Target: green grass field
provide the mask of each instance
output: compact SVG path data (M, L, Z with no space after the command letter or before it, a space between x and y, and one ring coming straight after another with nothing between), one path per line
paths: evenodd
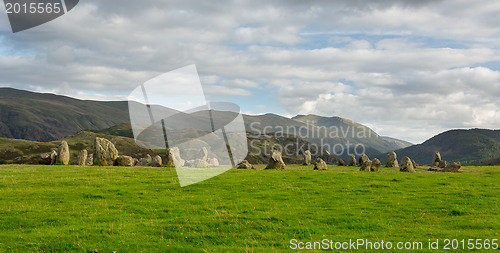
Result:
M425 250L429 239L500 239L500 167L465 167L461 173L430 173L421 168L417 174L400 173L390 168L383 168L380 173L358 172L359 168L330 166L328 171L314 171L308 166L290 166L284 171L264 171L261 166L256 170L231 170L219 176L191 186L180 188L174 168L144 168L4 165L0 167L0 252L89 252L95 248L100 252L273 252L290 251L290 240L307 241L363 239L374 241L407 242L422 241L425 249L417 252L438 252L443 250ZM348 252L374 252L360 249ZM400 250L386 250L385 252L400 252Z

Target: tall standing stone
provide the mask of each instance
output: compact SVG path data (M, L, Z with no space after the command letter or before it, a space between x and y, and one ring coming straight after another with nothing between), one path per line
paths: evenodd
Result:
M281 152L274 150L272 155L265 169L285 169L285 164L282 158Z
M200 154L202 158L199 160L205 161L203 162L207 162L208 158L208 151L206 147L202 147L202 149L200 153Z
M56 164L67 165L69 164L70 155L68 143L66 141L62 141L58 149L58 154L56 160Z
M307 149L304 153L304 161L303 165L311 165L311 160L312 160L311 156L311 152L308 150Z
M93 154L88 154L87 160L86 161L86 165L89 166L93 165Z
M173 151L174 150L170 148L168 149L167 149L166 153L165 166L170 167L175 167L175 156Z
M392 152L387 155L386 163L386 167L391 167L398 168L399 166L398 159L397 161L397 156L395 152Z
M442 160L441 161L441 157L440 152L437 152L437 150L434 154L432 164L432 166L437 167L439 167L440 164Z
M118 157L118 151L115 147L113 143L106 139L102 138L96 137L94 144L94 153L93 151L94 156L93 159L94 165L109 166L113 166L115 162L115 161Z
M405 172L416 173L416 171L415 171L412 163L410 158L408 157L404 157L401 162L400 166L400 170L401 172Z
M77 158L77 165L81 166L85 166L87 165L87 161L88 153L86 149L84 149L80 151Z
M356 159L355 155L350 155L349 157L348 166L356 166Z

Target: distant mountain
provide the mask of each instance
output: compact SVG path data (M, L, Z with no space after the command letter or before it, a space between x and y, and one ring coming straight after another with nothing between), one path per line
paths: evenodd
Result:
M0 88L0 137L30 140L46 142L58 140L82 130L90 130L98 133L133 138L131 128L127 101L106 102L82 100L51 94L44 94L7 88ZM411 143L387 137L381 137L368 127L349 120L337 117L323 117L315 115L299 115L292 119L274 114L266 114L257 116L243 115L245 126L250 136L257 138L261 135L271 135L275 138L287 138L291 136L297 137L308 143L328 150L344 158L357 147L357 152L362 151L359 145L363 145L365 153L372 155L391 151L410 146ZM235 117L232 112L218 112L217 118L227 123ZM162 108L168 114L172 109ZM343 153L339 151L340 146L345 149ZM188 128L192 122L186 122ZM198 118L203 121L208 119ZM179 118L185 117L180 114Z
M432 161L434 152L439 151L443 160L450 162L459 161L464 165L496 165L500 164L500 130L472 129L468 130L452 130L444 132L435 136L421 144L409 147L395 151L399 159L405 156L410 157L420 164L430 165ZM380 157L384 162L386 157L382 155Z
M0 137L30 140L47 142L60 139L84 129L104 129L122 123L129 122L128 107L127 102L122 101L112 102L88 101L80 100L64 96L49 94L44 94L8 88L0 88Z

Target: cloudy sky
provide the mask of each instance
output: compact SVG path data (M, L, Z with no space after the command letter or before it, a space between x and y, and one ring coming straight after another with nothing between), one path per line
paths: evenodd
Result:
M191 64L196 64L206 95L213 100L236 102L244 113L254 114L271 112L287 116L299 114L313 114L344 117L370 126L378 133L418 143L450 128L500 128L500 2L493 0L422 1L356 0L334 1L165 1L81 0L79 5L66 15L42 26L13 34L6 14L0 14L0 86L61 94L88 99L113 100L123 99L138 85L160 74Z

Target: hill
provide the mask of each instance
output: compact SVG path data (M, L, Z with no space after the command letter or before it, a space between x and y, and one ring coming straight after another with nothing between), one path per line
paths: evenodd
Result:
M444 132L435 136L421 144L405 148L395 151L399 158L406 156L410 157L420 164L431 165L434 152L439 151L443 159L449 161L459 161L464 165L488 165L499 164L500 158L500 130L473 129L467 130L452 130ZM379 156L385 162L385 156Z
M45 94L0 87L0 137L46 142L58 140L82 130L88 130L99 133L133 138L130 123L127 101L121 101L109 102L82 100L51 94ZM412 144L407 142L380 136L364 125L345 119L337 117L322 117L315 115L301 115L291 118L269 113L257 116L243 115L245 125L248 132L256 137L273 134L272 138L286 138L294 136L318 147L326 147L328 151L344 158L354 151L355 146L362 144L367 155L373 155L406 147ZM231 112L222 112L217 117L223 121L234 117ZM186 122L188 128L192 122ZM168 108L159 108L161 109L172 110Z
M127 102L123 101L112 102L90 101L81 100L59 95L38 93L8 88L0 88L0 137L30 140L43 142L54 141L60 139L84 129L104 129L122 123L129 122L128 109Z

